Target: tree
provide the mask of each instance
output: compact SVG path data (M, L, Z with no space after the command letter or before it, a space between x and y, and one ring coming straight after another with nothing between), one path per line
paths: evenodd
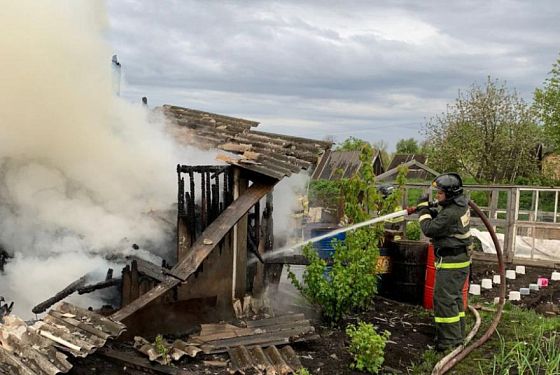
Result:
M365 147L363 146L370 145L365 141L361 139L351 136L338 145L335 150L340 151L360 151Z
M554 63L548 78L545 80L543 89L537 88L534 94L534 106L540 121L543 125L547 141L553 146L556 151L560 151L560 58Z
M396 153L401 154L415 154L419 153L419 146L417 141L413 138L409 138L407 139L402 139L397 142L396 147Z
M458 171L472 177L478 182L505 183L513 183L517 177L532 177L538 173L536 154L536 147L541 139L541 130L537 124L533 110L513 91L508 90L505 84L488 78L484 87L475 84L466 92L460 91L455 103L448 106L447 111L430 119L424 127L430 164L434 169L442 171Z

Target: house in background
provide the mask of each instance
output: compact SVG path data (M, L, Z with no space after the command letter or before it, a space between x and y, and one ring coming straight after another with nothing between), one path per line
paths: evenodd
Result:
M425 164L427 161L427 156L420 154L399 154L395 155L386 172L377 175L376 180L377 182L386 181L394 181L398 172L398 168L402 165L408 166L408 172L406 176L407 180L418 180L422 181L431 180L440 174L438 172L430 168Z
M351 178L358 172L362 164L359 150L351 151L332 151L328 150L322 157L312 175L312 180L338 180L344 178ZM385 170L381 156L380 151L377 151L372 162L374 173L376 175L382 174Z

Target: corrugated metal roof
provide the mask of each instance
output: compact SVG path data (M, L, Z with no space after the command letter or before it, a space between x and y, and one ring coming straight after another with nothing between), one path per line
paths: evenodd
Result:
M77 357L85 357L104 345L109 338L118 337L126 328L122 323L114 321L108 318L62 301L59 306L49 311L45 317L32 325L28 325L18 317L13 315L6 316L0 324L0 373L32 375L51 375L68 372L72 366L67 359L67 354Z
M222 159L231 164L278 179L307 169L315 165L323 153L331 147L331 142L258 131L251 129L257 126L257 122L205 112L175 106L166 105L158 108L175 127L173 131L176 138L183 143L194 145L200 148L214 148L238 154L234 157Z
M360 156L360 151L331 151L328 156L326 162L321 162L315 170L312 177L313 179L334 180L338 180L342 178L351 178L359 169L361 165Z

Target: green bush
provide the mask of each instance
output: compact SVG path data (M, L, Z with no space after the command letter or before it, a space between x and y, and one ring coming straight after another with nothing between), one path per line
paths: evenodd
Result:
M420 240L421 234L421 230L420 225L418 221L408 221L406 224L405 233L406 239L411 240L416 240L416 241Z
M162 335L157 335L155 339L154 345L157 352L157 353L162 355L162 360L164 364L168 364L172 361L169 354L169 350L166 344L166 342Z
M353 310L365 307L377 291L377 277L375 273L375 269L379 252L377 245L377 237L372 236L370 228L363 228L348 233L344 242L333 240L334 251L332 268L328 270L326 261L320 258L312 245L305 246L302 253L310 262L303 274L303 283L299 282L294 274L289 270L288 276L294 285L308 301L320 307L323 316L327 322L337 324L343 316Z
M373 374L377 374L384 360L384 351L387 339L390 337L390 332L386 331L379 335L373 326L368 323L360 322L357 327L351 323L346 329L346 333L350 339L349 351L352 355L355 362L350 366L361 371L366 371Z
M333 207L337 207L341 192L340 189L340 185L338 181L324 180L311 180L309 187L309 196L310 206L316 207L317 206L335 208Z

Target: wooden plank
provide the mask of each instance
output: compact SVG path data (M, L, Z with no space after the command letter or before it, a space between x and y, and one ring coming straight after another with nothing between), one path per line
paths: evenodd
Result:
M201 334L197 336L193 336L189 341L189 343L196 344L206 343L210 344L213 342L226 339L260 335L266 333L277 333L281 335L283 331L288 331L302 327L311 327L310 320L300 320L298 321L287 321L280 324L276 324L268 326L261 326L253 328L242 328L230 325L222 330L213 330L204 334Z
M210 224L193 245L189 254L172 269L175 274L180 276L183 280L187 280L198 268L214 248L229 231L234 224L261 198L273 189L274 185L277 181L271 181L271 184L257 183L253 184L243 195L229 205L216 220ZM113 319L120 321L128 317L180 283L179 279L167 275L162 282L154 288L122 309L112 315Z
M246 323L248 328L257 328L290 322L305 320L305 317L303 313L293 314L280 316L272 318L256 320L248 321Z
M255 335L231 338L212 341L205 345L200 346L206 354L209 351L214 352L214 350L221 348L227 348L241 346L262 345L269 342L278 340L284 343L288 343L292 341L305 336L314 334L315 330L313 326L305 326L301 327L296 327L276 332L264 333Z

